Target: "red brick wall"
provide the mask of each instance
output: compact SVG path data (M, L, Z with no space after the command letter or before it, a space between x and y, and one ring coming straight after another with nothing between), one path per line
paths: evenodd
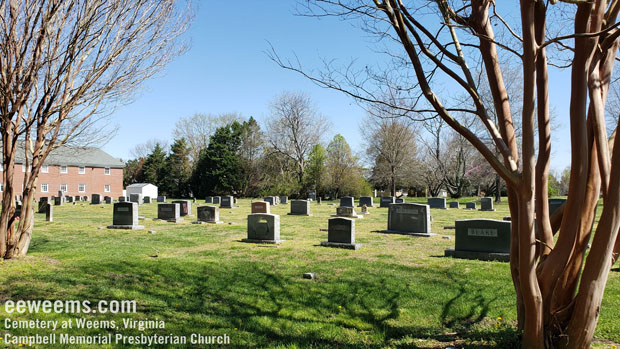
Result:
M85 167L85 174L78 174L78 166L67 166L67 173L60 173L60 166L54 165L49 165L48 170L49 173L40 173L38 179L35 197L38 199L42 196L57 196L61 184L67 184L67 191L63 194L74 196L90 196L92 194L99 194L116 198L122 196L123 184L123 168L110 168L110 175L105 175L105 170L101 167ZM21 164L15 164L14 188L16 195L21 195L24 176ZM78 192L78 184L86 184L85 192ZM41 184L48 184L48 192L45 193L41 192L42 188ZM110 192L104 192L104 186L110 184Z

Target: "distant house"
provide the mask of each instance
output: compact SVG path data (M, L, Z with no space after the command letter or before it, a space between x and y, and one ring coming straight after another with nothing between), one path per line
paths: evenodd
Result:
M123 189L123 173L124 163L120 160L111 156L99 148L85 147L62 146L52 151L42 165L39 175L35 195L36 199L43 197L57 196L60 190L64 195L79 196L89 196L93 194L100 194L104 196L118 197L122 195ZM15 176L13 182L16 195L22 195L25 173L30 171L25 162L23 146L16 152L15 169ZM4 188L4 183L0 183L0 193Z
M146 197L149 196L152 200L156 200L158 195L158 187L152 184L148 183L136 183L130 185L126 187L126 196L129 196L131 194L142 194L142 197Z

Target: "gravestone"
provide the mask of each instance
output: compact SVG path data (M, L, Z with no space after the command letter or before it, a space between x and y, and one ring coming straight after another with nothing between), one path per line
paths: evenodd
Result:
M157 219L166 221L176 223L183 221L183 220L180 216L181 204L177 203L159 203L157 212L158 214Z
M45 213L46 211L46 205L50 204L49 203L49 198L47 197L41 197L38 203L38 213Z
M44 207L46 218L44 219L48 222L52 222L53 220L53 206L46 202L45 205L45 209Z
M74 197L72 196L67 196L65 197L66 201L66 202L71 203L75 202L74 201Z
M395 199L395 203L403 203L405 202L404 198L400 197Z
M251 203L251 213L265 213L269 214L270 212L270 205L268 202L264 201L256 201Z
M493 198L491 197L485 197L481 198L481 211L495 211L494 207L493 206Z
M328 221L328 241L322 241L320 246L343 248L356 250L360 248L361 244L355 242L355 220L348 218L330 218Z
M263 201L268 202L271 206L275 206L277 204L276 201L275 197L273 196L267 196L269 197L265 197Z
M220 196L214 196L213 199L213 204L219 205L220 203Z
M277 244L284 241L280 239L280 216L273 214L259 214L257 213L248 215L247 232L247 238L241 240L242 242L257 243L268 243Z
M552 216L554 212L562 206L566 201L566 199L556 198L552 199L548 199L549 211L549 215Z
M510 261L510 240L511 222L491 219L469 219L467 220L457 220L455 223L456 230L455 235L455 248L445 250L445 256L468 259Z
M140 205L142 204L143 200L142 194L136 193L134 193L129 195L129 202L136 203Z
M157 198L157 202L160 203L164 203L166 200L166 196L158 196Z
M310 212L310 202L307 200L291 200L291 209L289 215L298 215L313 216Z
M316 192L310 192L309 195L309 201L315 201L317 200L317 196Z
M234 200L233 196L222 196L220 202L220 208L227 208L232 209L230 208L235 208L233 204L234 204Z
M371 213L368 210L368 209L366 205L363 205L361 208L361 214L364 215Z
M188 216L193 216L192 213L191 206L191 202L187 200L175 200L177 201L172 201L172 203L176 203L180 204L180 215L181 217Z
M120 203L122 202L126 202L128 201L126 197L125 196L121 196L118 198L118 202Z
M105 196L104 199L105 203L108 204L112 204L113 202L113 201L112 197L108 196Z
M428 206L433 209L446 209L446 199L444 198L428 198L427 201Z
M143 203L146 204L151 204L151 197L149 196L145 196L143 199Z
M14 216L19 217L21 216L22 205L20 201L19 203L17 203L15 207L15 211Z
M354 198L350 196L348 196L340 198L340 207L354 207Z
M212 204L213 202L213 197L211 196L207 196L205 199L205 203L208 204Z
M288 196L280 196L279 199L280 203L283 204L288 204Z
M476 204L476 202L467 202L466 205L465 209L470 210L475 210L477 209Z
M54 197L54 205L58 206L62 206L65 202L65 197L63 196L61 197Z
M380 207L389 207L390 204L394 204L395 202L395 198L392 196L382 196L380 199Z
M219 224L224 223L219 220L219 208L215 206L197 206L197 221L191 222L194 224L204 224L208 223L213 224Z
M91 204L93 205L97 205L101 204L101 195L99 194L91 194Z
M82 201L82 197L78 195L79 196L74 196L74 202L77 202Z
M82 201L88 201L89 200L88 196L82 196Z
M359 203L358 207L361 207L365 205L367 207L373 207L373 198L369 196L363 196L359 198Z
M452 201L450 202L449 203L449 207L452 208L456 208L456 209L460 208L459 202L457 201Z
M321 205L321 200L322 200L320 196L316 198L318 199L316 200L318 205Z
M431 233L431 224L430 209L429 205L410 203L405 203L397 204L395 203L390 206L388 212L388 229L381 232L404 234L427 237L435 235Z
M106 227L109 229L144 229L144 226L138 224L138 204L130 202L120 202L114 204L113 209L113 224Z
M339 217L358 218L362 218L363 216L357 214L353 207L344 207L340 206L342 207L337 207L337 212L336 214L332 214L332 217Z
M276 205L278 205L282 202L280 202L280 197L278 196L274 196Z

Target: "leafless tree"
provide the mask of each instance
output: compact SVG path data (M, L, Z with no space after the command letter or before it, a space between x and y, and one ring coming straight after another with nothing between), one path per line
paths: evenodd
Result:
M372 165L372 178L376 181L389 183L390 191L392 196L396 196L396 186L404 184L410 178L417 162L416 155L417 155L416 136L413 124L410 120L402 118L395 117L386 111L380 115L369 114L364 120L360 126L360 132L365 142L365 155L367 159Z
M283 67L297 71L323 86L343 91L364 103L382 104L399 109L405 117L424 112L435 113L479 151L506 183L512 222L510 267L517 300L518 328L523 331L522 346L528 348L563 346L570 348L587 348L592 340L609 272L620 251L617 239L620 222L620 144L608 141L604 112L610 81L618 50L620 0L568 0L562 1L520 0L517 24L503 14L517 9L512 3L487 0L421 1L383 0L318 0L303 2L311 16L337 16L356 21L366 32L379 38L392 63L375 68L367 66L358 70L350 64L342 69L329 60L319 73L303 68L299 62L283 61L273 50L271 58ZM551 146L548 66L566 63L571 71L571 92L566 101L570 106L571 169L568 201L550 217L547 191ZM510 55L522 69L521 142L517 140L512 104L499 52ZM481 62L492 97L492 105L484 103L472 67ZM458 113L473 115L484 125L487 136L483 138L467 129L458 117ZM594 233L592 229L599 192L603 197L605 205ZM393 94L406 95L408 102L394 106L382 96ZM456 89L469 96L466 104L453 98ZM586 248L592 234L591 249L586 258ZM547 20L555 20L551 30L547 31ZM547 50L554 50L553 60L548 59ZM442 90L446 84L450 85L450 94ZM496 121L488 113L494 109ZM567 60L555 60L556 55ZM553 16L568 13L573 15Z
M199 158L199 154L202 149L206 149L209 143L209 137L214 133L217 128L225 126L235 121L241 122L243 118L239 113L225 113L216 115L196 113L192 116L179 119L176 123L173 132L173 137L176 139L185 138L188 143L190 150L190 162L193 164Z
M307 157L315 145L320 143L327 130L328 125L326 119L318 113L308 96L300 92L284 92L273 100L270 105L270 113L266 121L266 126L265 137L272 151L275 151L285 156L295 162L297 168L296 171L299 183L303 183L303 179Z
M133 147L130 151L130 156L134 159L146 158L148 155L152 153L156 145L158 145L165 150L169 149L169 145L167 140L152 138L143 143L138 144Z
M176 55L185 50L177 39L186 29L191 19L189 4L172 0L154 1L89 0L5 1L0 3L0 131L2 136L3 180L5 187L0 218L0 257L11 258L26 255L30 243L33 225L33 203L36 184L41 165L52 150L87 132L102 115L109 114L118 103L127 102L141 82L157 73ZM18 221L16 216L13 185L15 157L19 144L24 144L27 166L33 169L25 174L21 215Z

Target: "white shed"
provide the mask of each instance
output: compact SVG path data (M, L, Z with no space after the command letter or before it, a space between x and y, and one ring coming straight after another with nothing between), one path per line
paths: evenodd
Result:
M158 187L152 184L148 183L136 183L130 185L126 187L126 195L127 197L133 194L142 194L142 198L143 197L149 196L152 200L156 200L158 196Z

